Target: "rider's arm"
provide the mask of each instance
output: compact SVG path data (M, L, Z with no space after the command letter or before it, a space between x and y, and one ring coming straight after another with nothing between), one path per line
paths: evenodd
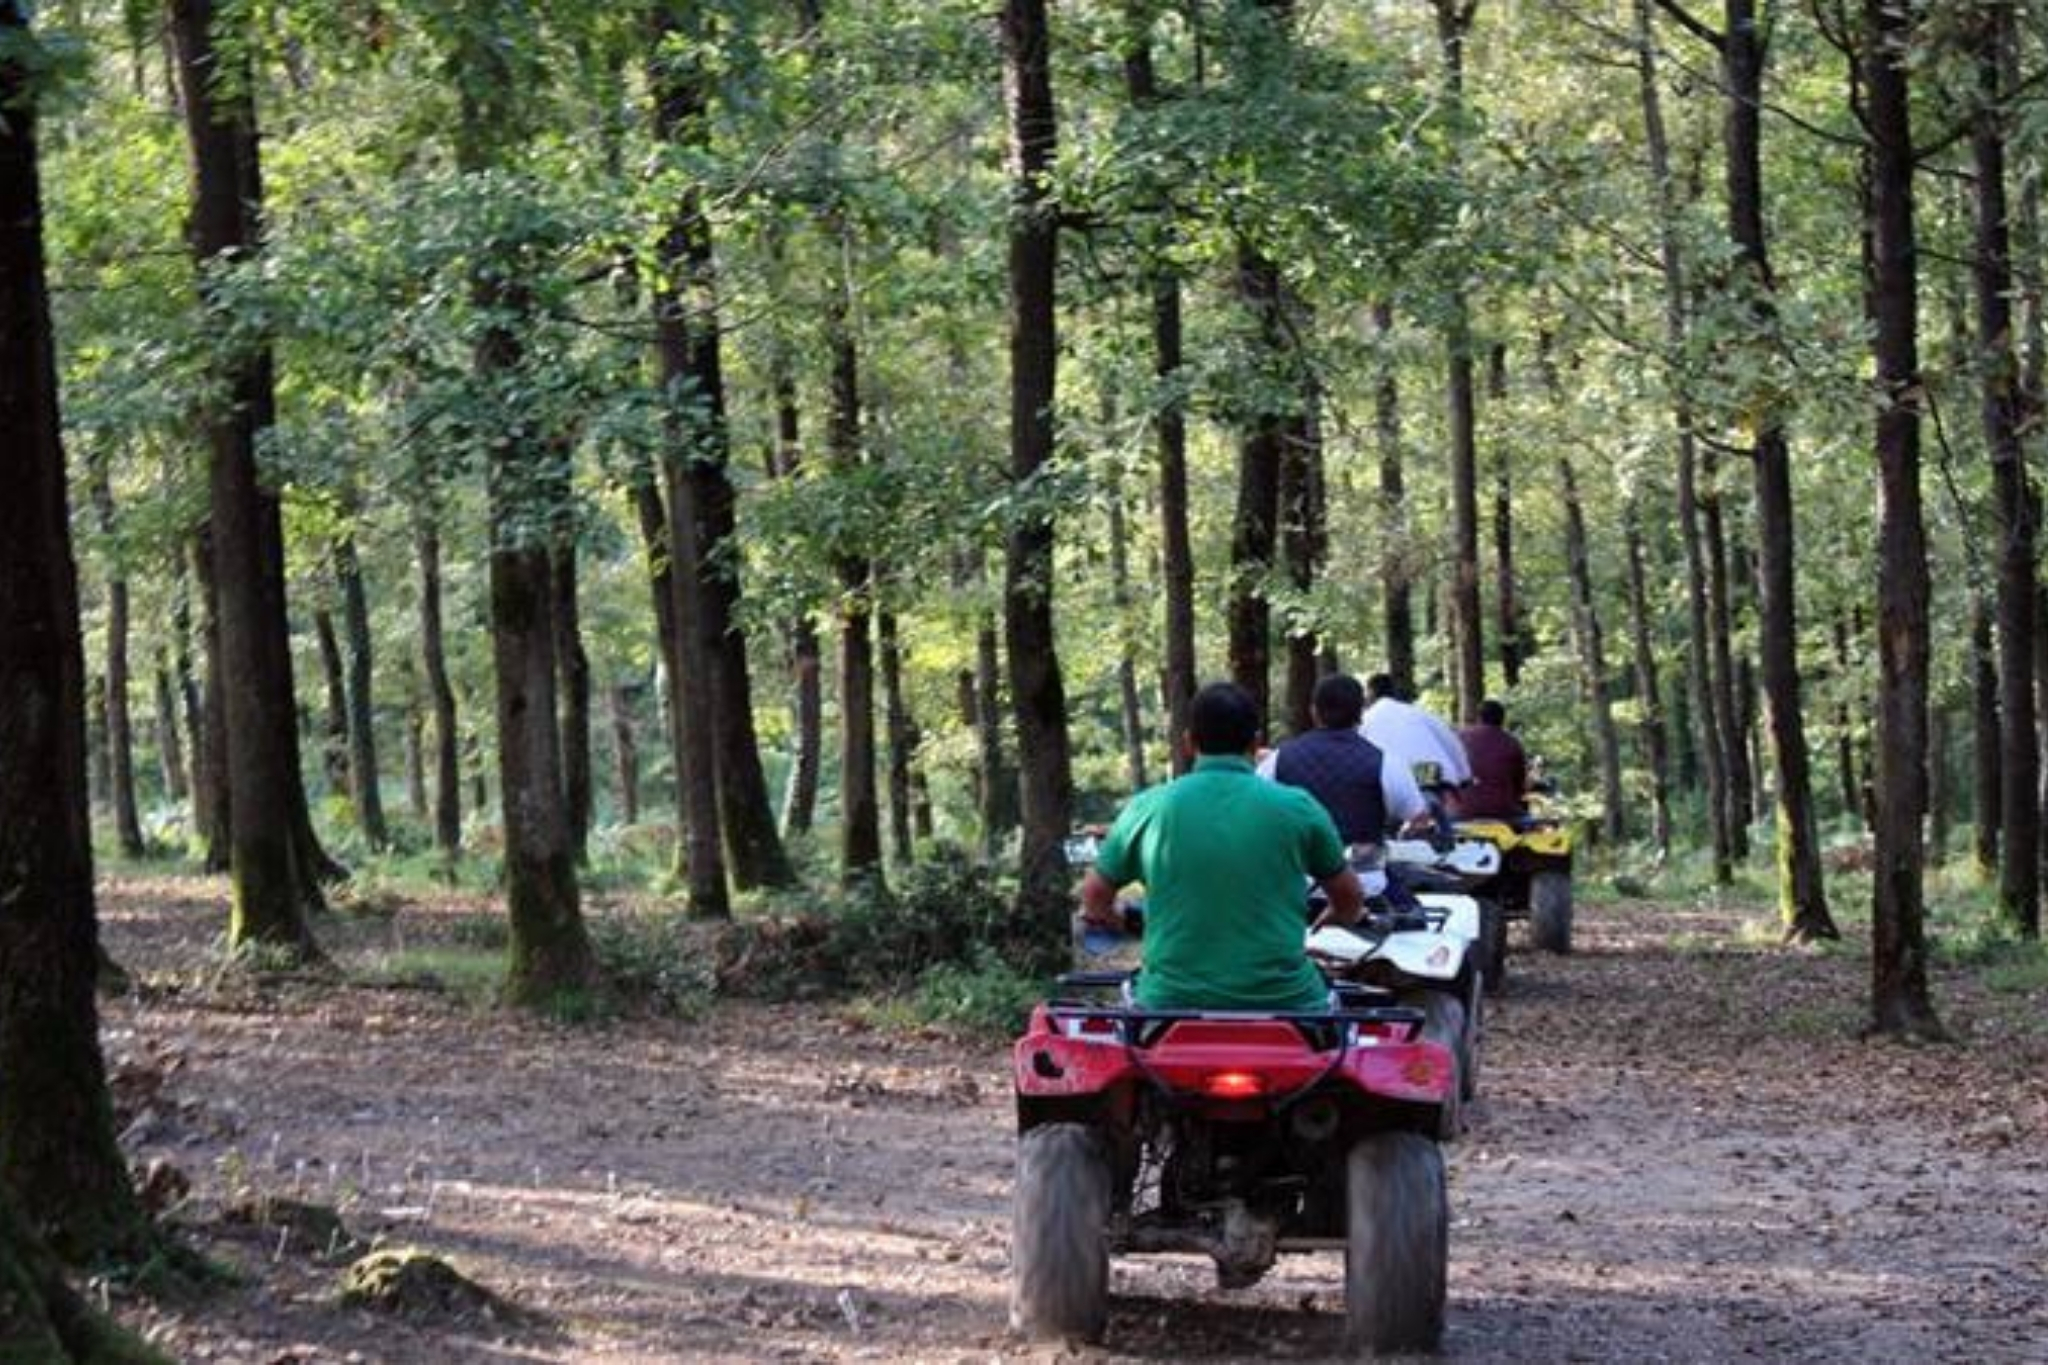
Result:
M1363 894L1357 875L1347 866L1330 876L1319 880L1319 884L1329 900L1327 907L1316 919L1313 928L1320 928L1331 925L1349 925L1358 922L1364 912Z
M1412 833L1427 827L1431 821L1431 812L1411 769L1406 763L1390 758L1384 758L1381 767L1382 799L1388 815L1402 833Z
M1091 867L1084 876L1080 893L1083 918L1089 923L1112 929L1121 930L1123 926L1122 916L1116 904L1116 886Z

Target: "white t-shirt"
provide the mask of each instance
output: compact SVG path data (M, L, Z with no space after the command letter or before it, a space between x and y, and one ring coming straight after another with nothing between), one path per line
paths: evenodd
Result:
M1363 735L1377 745L1390 760L1409 769L1411 781L1414 767L1424 763L1436 766L1438 779L1459 786L1471 780L1471 769L1461 739L1450 725L1421 707L1391 698L1380 698L1365 710L1359 729Z

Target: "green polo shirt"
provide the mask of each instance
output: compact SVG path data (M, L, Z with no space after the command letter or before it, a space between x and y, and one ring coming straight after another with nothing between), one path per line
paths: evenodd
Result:
M1145 883L1146 917L1137 1003L1149 1008L1317 1010L1326 1005L1327 987L1305 955L1305 876L1327 877L1347 866L1343 848L1331 817L1307 791L1261 780L1248 759L1232 756L1201 756L1191 772L1131 799L1098 849L1097 871L1113 884Z

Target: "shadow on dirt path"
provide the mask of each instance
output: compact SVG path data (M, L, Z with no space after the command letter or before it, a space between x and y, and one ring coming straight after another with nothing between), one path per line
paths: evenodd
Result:
M124 1105L137 1158L173 1161L195 1185L181 1216L208 1250L245 1268L247 1284L195 1309L131 1304L125 1314L184 1359L405 1361L1052 1358L1003 1334L1011 1128L1004 1050L870 1029L830 1009L727 1004L699 1022L649 1021L570 1029L466 1010L436 993L303 983L264 992L191 983L219 921L217 884L168 878L102 890L109 947L158 987L107 1009L109 1052L144 1093ZM1583 911L1584 954L1564 960L1518 953L1515 983L1490 1012L1485 1092L1452 1156L1453 1258L1447 1356L1471 1361L2036 1360L2048 1358L2048 1059L2040 1002L1944 997L1953 1020L1983 1023L1961 1046L1915 1050L1855 1041L1862 959L1742 947L1734 917L1639 904ZM1205 1263L1175 1258L1118 1263L1110 1337L1086 1359L1325 1359L1341 1350L1341 1262L1327 1255L1291 1259L1255 1289L1219 1292ZM337 1203L355 1232L431 1248L554 1325L550 1331L390 1321L332 1303L333 1270L308 1249L230 1231L214 1221L223 1202L253 1190ZM406 908L415 936L431 935L434 908ZM341 932L343 961L380 930Z

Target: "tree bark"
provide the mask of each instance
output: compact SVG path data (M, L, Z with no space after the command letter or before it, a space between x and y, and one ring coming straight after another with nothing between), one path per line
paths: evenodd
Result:
M365 580L353 533L343 535L334 548L334 569L341 596L343 629L347 650L347 716L348 770L351 796L361 830L371 848L381 850L390 846L389 828L383 806L375 737L374 658Z
M1753 804L1752 787L1733 653L1733 605L1722 504L1718 456L1709 444L1700 451L1700 479L1695 489L1702 558L1706 576L1709 679L1716 731L1722 744L1722 766L1726 776L1723 800L1731 856L1740 863L1750 852L1748 827Z
M1656 49L1650 14L1651 0L1637 0L1635 10L1639 81L1649 168L1658 209L1660 260L1664 280L1666 368L1676 431L1677 512L1686 568L1687 604L1687 709L1691 723L1692 749L1705 781L1715 881L1719 886L1733 883L1734 834L1729 821L1729 784L1720 725L1714 702L1707 640L1710 632L1706 568L1696 485L1697 455L1693 412L1680 366L1687 339L1687 283L1678 234L1678 204L1671 171L1655 57Z
M2015 289L2006 183L2007 74L2015 59L2016 37L2012 4L1982 6L1974 17L1978 100L1972 139L1975 180L1975 248L1973 260L1984 435L1991 460L1996 514L1999 719L2002 752L2000 806L2003 853L1998 897L2005 917L2025 938L2039 937L2041 840L2033 666L2037 582L2034 492L2029 485L2022 437L2026 416L2011 302Z
M1279 529L1281 476L1286 456L1290 413L1272 410L1269 401L1254 403L1239 438L1236 497L1230 555L1231 574L1228 608L1229 667L1232 680L1253 697L1263 732L1272 732L1270 583L1274 572ZM1288 350L1284 311L1289 300L1277 265L1250 245L1239 244L1236 285L1239 297L1257 323L1263 361L1276 366L1287 364ZM1270 378L1261 374L1259 388L1270 387Z
M223 721L227 741L233 898L229 930L230 947L258 941L300 956L318 955L305 913L324 907L299 764L295 698L288 644L281 525L277 495L260 483L256 457L257 435L275 420L271 348L260 340L224 361L223 396L209 405L211 531L222 658ZM201 273L260 252L262 192L256 126L244 48L216 49L214 0L171 0L170 10L194 173L190 242Z
M1514 540L1511 448L1503 443L1495 453L1495 477L1492 524L1495 576L1495 601L1499 656L1505 685L1511 689L1519 685L1524 651L1514 561ZM1488 358L1488 397L1499 408L1504 408L1508 393L1505 344L1497 343L1490 348Z
M1774 769L1779 910L1787 941L1839 938L1825 899L1798 672L1793 509L1789 447L1780 404L1767 399L1753 406L1759 420L1752 454L1757 508L1759 643ZM1748 291L1751 316L1762 337L1774 343L1779 330L1775 298L1776 282L1768 258L1764 222L1761 146L1762 75L1765 58L1753 0L1726 0L1722 56L1727 96L1724 121L1729 227L1738 262L1737 282Z
M313 620L321 668L323 705L320 719L319 748L322 772L331 794L347 793L349 786L349 746L346 686L340 648L330 612L325 606L314 609Z
M902 650L895 613L885 607L877 615L886 732L889 746L888 780L891 850L898 865L907 866L914 858L912 798L914 758L918 735L904 696L902 674Z
M491 433L486 463L490 529L488 572L492 651L496 683L497 757L510 939L505 995L514 1004L537 1006L589 988L596 976L595 961L581 911L573 833L564 803L563 765L558 731L551 547L538 529L557 508L536 499L559 500L567 491L553 474L553 454L528 421L508 421ZM478 177L504 163L507 148L523 134L516 108L522 98L504 50L487 36L500 16L494 0L468 12L454 57L462 92L455 162L463 176ZM493 394L516 392L526 357L521 331L534 306L514 258L490 251L470 263L470 300L482 321L472 341L471 365L480 391Z
M1013 489L1029 490L1053 455L1057 367L1056 292L1058 225L1048 179L1053 168L1057 128L1050 67L1050 37L1045 0L1004 0L1001 20L1010 189L1008 268L1010 383L1010 473ZM1053 524L1049 511L1034 507L1013 519L1006 540L1004 625L1021 767L1023 833L1016 917L1030 939L1051 952L1066 938L1069 913L1064 843L1071 821L1072 784L1065 698L1053 621Z
M1994 628L1994 607L1981 592L1973 593L1970 642L1972 667L1973 764L1973 852L1978 878L1987 882L1996 878L1999 864L1999 838L2003 824L2000 806L2003 790L1999 683Z
M1386 668L1401 696L1412 695L1415 684L1415 629L1410 566L1410 533L1405 499L1402 438L1396 367L1390 352L1394 324L1392 308L1382 300L1372 305L1377 346L1374 406L1383 538L1380 568Z
M1666 725L1657 660L1652 641L1643 540L1637 506L1631 498L1624 513L1632 655L1638 705L1641 714L1640 731L1644 763L1650 777L1652 806L1652 839L1661 856L1668 856L1671 844L1670 779Z
M1324 568L1328 551L1319 396L1313 383L1304 383L1303 411L1288 421L1282 471L1282 556L1295 602L1287 626L1286 710L1290 733L1302 734L1313 728L1312 695L1321 672L1320 653L1322 630L1310 604L1314 585ZM1303 304L1305 332L1313 324Z
M842 883L849 885L880 876L883 860L875 705L875 670L873 636L873 565L851 548L842 547L834 558L840 585L838 674L840 722L839 750L840 872ZM833 467L844 475L857 471L866 461L863 439L859 355L851 329L845 280L837 280L826 310L826 328L831 361L828 447ZM827 225L835 239L845 230L835 219Z
M1195 574L1190 534L1183 363L1182 298L1179 277L1168 262L1153 263L1149 273L1154 372L1161 393L1156 414L1158 453L1158 504L1165 647L1163 691L1170 760L1175 775L1185 771L1189 761L1179 741L1187 726L1187 706L1198 685L1194 603ZM1126 86L1133 105L1141 110L1155 106L1159 98L1148 35L1136 36L1125 60Z
M448 859L458 855L461 842L461 764L456 700L447 669L443 625L441 552L437 510L429 508L423 512L417 529L416 548L420 576L419 597L422 669L426 679L434 726L435 746L433 817L436 845Z
M594 802L591 745L591 689L589 660L583 644L580 619L576 546L572 539L557 543L551 550L552 626L558 697L558 720L563 760L563 794L572 850L579 867L588 863L587 844Z
M692 311L709 307L709 238L698 186L683 191L665 232L654 304L660 372L664 391L678 396L667 412L669 449L665 465L669 547L677 653L669 660L676 677L673 723L677 739L689 912L698 919L730 918L714 731L718 724L718 645L710 627L711 593L703 562L710 549L705 533L713 520L697 505L723 475L699 476L697 443L708 422L686 408L687 402L706 402L703 342L710 315L692 320ZM649 74L656 138L679 149L700 146L708 134L708 100L694 47L693 15L677 0L663 0L656 12L656 47Z
M0 107L7 111L7 135L0 139L0 334L0 476L9 492L0 499L0 753L0 1039L0 1207L16 1198L29 1226L51 1234L58 1252L73 1262L145 1253L151 1239L115 1138L93 994L101 957L94 910L90 825L85 784L84 669L44 258L34 96L39 83L22 55L28 25L19 0L0 2ZM0 1231L0 1258L24 1254L27 1247L10 1210Z
M1443 292L1448 318L1445 329L1452 532L1451 629L1456 665L1457 706L1462 723L1474 723L1484 691L1483 623L1480 590L1476 423L1473 345L1469 298L1461 281L1452 281ZM1464 120L1464 47L1478 0L1433 0L1442 62L1442 92L1448 116L1455 126ZM1453 151L1454 167L1461 167L1461 156Z
M1928 992L1920 830L1924 802L1929 639L1929 585L1919 449L1922 382L1917 351L1917 258L1912 181L1914 166L1906 59L1915 19L1892 0L1864 0L1859 63L1865 110L1869 230L1868 288L1879 410L1875 433L1879 480L1879 665L1872 973L1872 1027L1879 1033L1938 1036L1943 1033Z
M1127 785L1133 793L1148 786L1143 712L1138 680L1137 663L1129 632L1120 625L1118 631L1119 644L1118 677L1120 730L1123 743ZM1108 489L1108 530L1113 611L1118 623L1130 621L1133 608L1126 521L1121 480L1112 472Z
M195 821L205 846L204 869L210 873L226 873L231 865L231 812L225 688L225 663L221 646L218 598L210 524L204 524L195 531L190 545L194 574L201 598L201 624L205 677L202 698L201 743L195 748L198 783Z
M814 822L820 775L822 743L822 662L818 631L809 614L799 611L792 616L786 628L791 677L792 741L791 763L781 810L781 829L786 833L808 833ZM770 356L777 426L774 475L779 478L795 478L802 464L801 432L796 383L787 346L777 345Z
M631 693L626 684L618 683L609 688L610 717L613 737L614 768L618 819L623 825L632 826L639 822L639 763Z
M108 541L108 608L106 650L105 726L110 800L114 814L118 846L126 857L140 858L147 852L140 822L136 790L130 700L130 611L129 588L116 539L115 505L105 457L90 462L91 496L99 531Z
M183 801L189 793L183 746L180 735L176 694L168 661L160 656L153 672L155 715L155 734L164 794L170 801Z
M1603 635L1597 613L1587 550L1585 526L1572 463L1568 457L1560 457L1557 465L1564 502L1567 564L1573 595L1572 622L1582 664L1582 681L1592 725L1602 790L1602 832L1610 847L1619 845L1625 836L1619 745L1606 686L1606 666Z
M661 667L658 671L675 788L674 799L678 835L673 870L679 878L687 876L688 823L686 783L690 766L679 720L682 708L679 696L681 643L676 610L682 593L675 579L669 539L669 519L659 481L652 467L640 467L632 475L631 494L640 531L654 610Z

